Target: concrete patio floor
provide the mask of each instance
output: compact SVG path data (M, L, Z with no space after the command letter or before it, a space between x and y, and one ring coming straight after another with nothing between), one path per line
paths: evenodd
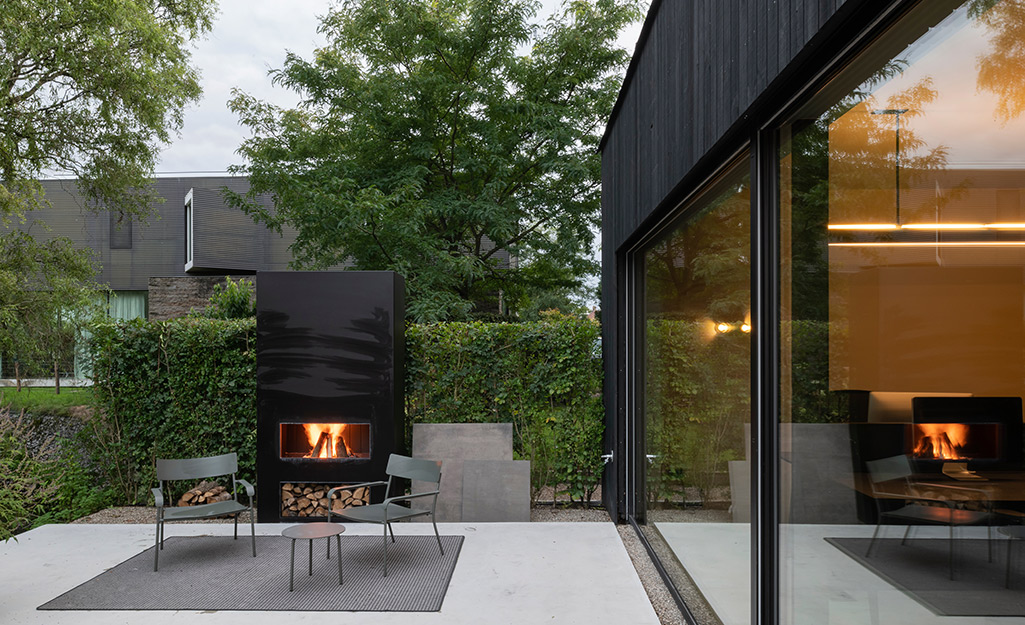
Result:
M397 625L576 624L604 623L658 625L658 620L613 523L527 523L437 524L442 535L466 536L442 609L438 612L337 612L347 625ZM154 539L152 525L47 525L0 544L0 624L66 624L85 625L182 623L183 618L216 625L221 623L272 624L334 621L336 617L324 612L285 612L65 611L37 611L36 607L150 547ZM166 536L195 535L231 535L231 524L167 525ZM432 534L430 524L397 524L395 534ZM346 534L378 534L377 526L347 523ZM257 524L257 535L278 535L287 524ZM288 562L281 562L282 582L287 585Z

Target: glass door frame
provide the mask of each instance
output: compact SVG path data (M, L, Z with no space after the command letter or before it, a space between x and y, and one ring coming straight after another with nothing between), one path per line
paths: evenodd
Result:
M687 622L696 625L696 620L640 527L645 520L646 488L649 463L646 454L644 410L645 366L644 333L646 313L644 294L644 252L666 231L686 220L691 213L702 208L700 200L708 195L721 179L747 165L749 169L749 184L751 192L751 308L752 321L751 400L751 449L754 456L750 462L751 496L751 571L752 608L755 604L756 590L760 577L755 567L760 546L756 521L759 517L757 506L760 462L756 431L764 429L756 424L758 398L752 393L758 388L756 360L757 354L756 287L759 268L755 243L756 208L761 202L757 178L759 158L757 142L746 142L728 157L720 161L721 165L699 183L660 220L645 230L644 236L631 244L622 256L625 282L620 302L625 318L623 404L626 410L625 445L625 517L634 529ZM759 623L770 623L776 621L752 620Z
M751 487L751 624L778 625L781 616L780 557L780 410L781 394L780 291L781 287L779 170L780 129L798 105L814 95L851 61L872 45L876 37L925 0L896 0L883 7L864 5L849 16L850 34L820 45L818 57L828 59L794 78L777 92L786 95L766 99L747 136L733 134L735 151L722 158L723 150L712 150L692 171L709 171L708 163L720 163L709 176L684 181L678 186L690 189L662 219L644 227L642 237L627 244L617 256L624 285L618 300L625 330L621 345L624 356L624 380L620 402L625 414L625 444L623 516L632 524L689 623L695 621L637 524L642 519L646 468L643 414L644 389L642 364L644 360L643 249L687 212L689 204L701 196L716 180L746 158L750 164L751 212L751 312L752 323L750 471Z

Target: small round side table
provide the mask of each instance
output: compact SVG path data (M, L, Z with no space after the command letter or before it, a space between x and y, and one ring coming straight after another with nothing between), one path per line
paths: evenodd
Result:
M327 538L330 542L330 537L335 535L338 549L338 565L339 585L343 584L340 535L345 531L344 525L324 522L313 522L286 527L282 532L282 536L291 539L291 552L290 571L289 592L293 591L294 585L294 570L295 544L297 539L305 539L309 541L309 555L308 574L312 576L313 541L318 538ZM328 550L328 559L331 557Z

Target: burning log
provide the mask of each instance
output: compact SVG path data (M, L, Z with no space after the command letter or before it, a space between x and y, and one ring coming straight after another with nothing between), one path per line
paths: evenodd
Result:
M327 432L321 432L319 437L309 457L318 458L323 456L326 457L332 457L331 449L332 443L332 436Z
M340 433L335 439L335 458L345 458L350 457L350 453L342 435Z

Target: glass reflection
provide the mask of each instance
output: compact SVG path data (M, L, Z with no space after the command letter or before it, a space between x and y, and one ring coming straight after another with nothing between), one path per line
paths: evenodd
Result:
M780 178L781 317L780 514L782 623L944 623L990 623L993 616L1025 618L1025 574L1015 583L1013 570L1025 570L1025 562L1008 561L1008 537L1025 537L1020 524L1025 515L1021 399L1025 392L1025 160L1020 144L1025 132L1025 2L1018 0L920 3L781 129Z
M737 168L684 213L683 219L644 252L644 436L647 465L644 501L639 503L643 529L656 548L671 552L662 561L679 562L678 585L694 585L709 603L692 607L701 622L749 623L749 495L745 427L750 421L750 194L745 165ZM722 568L709 568L713 560Z

